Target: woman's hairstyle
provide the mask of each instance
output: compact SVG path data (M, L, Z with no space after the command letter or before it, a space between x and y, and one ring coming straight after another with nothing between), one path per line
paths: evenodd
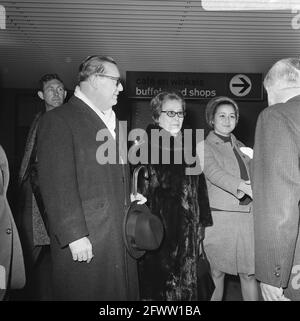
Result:
M224 96L220 96L214 98L209 101L206 107L205 113L207 125L212 129L214 128L213 120L214 122L214 117L216 113L219 106L222 105L227 104L233 106L236 118L236 124L238 123L239 117L239 111L237 103L232 99Z
M162 106L166 101L173 100L177 100L181 102L182 107L182 111L185 112L186 106L184 98L182 97L180 93L176 92L161 92L158 94L151 100L150 105L152 113L152 117L155 122L156 123L157 123L162 111Z

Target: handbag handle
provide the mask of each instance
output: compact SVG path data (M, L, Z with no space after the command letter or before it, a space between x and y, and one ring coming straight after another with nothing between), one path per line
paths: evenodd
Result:
M205 259L207 260L206 251L205 253L203 241L202 239L200 242L200 245L201 251L200 256L202 254Z
M195 244L198 244L198 248L197 252L198 256L201 256L201 253L205 259L206 260L207 260L206 251L205 253L203 239L198 243L197 239L197 235L198 234L194 233L194 238Z
M138 195L137 194L138 177L139 173L142 168L145 170L144 175L144 176L147 180L149 177L149 175L147 167L145 165L141 165L137 167L136 167L133 172L132 179L132 189L131 191L134 196Z

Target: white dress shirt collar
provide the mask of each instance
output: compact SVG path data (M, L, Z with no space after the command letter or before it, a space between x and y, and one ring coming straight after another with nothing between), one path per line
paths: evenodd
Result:
M76 86L74 93L74 96L81 100L93 110L100 118L104 123L109 130L114 139L115 139L116 135L115 130L116 122L116 118L115 113L112 109L112 108L109 109L104 111L100 111L91 101L85 94L81 91L79 86Z

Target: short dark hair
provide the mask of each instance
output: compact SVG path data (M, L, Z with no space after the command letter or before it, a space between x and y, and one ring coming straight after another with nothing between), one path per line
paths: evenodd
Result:
M78 81L81 82L86 80L87 78L96 73L104 73L105 71L104 63L107 62L117 65L117 64L113 58L107 56L103 56L93 55L94 56L89 56L84 59L81 63L79 67Z
M181 102L183 112L185 112L186 106L185 101L181 94L178 92L161 92L158 94L151 100L150 105L152 112L152 117L155 122L158 122L158 120L161 114L162 108L162 106L166 101L171 100L177 100Z
M61 82L64 87L64 84L60 77L55 73L52 74L46 74L41 77L39 81L39 90L42 91L43 91L45 83L46 83L54 79L55 79Z
M212 129L214 128L213 122L214 118L214 117L216 113L219 106L226 104L231 105L234 109L235 114L236 118L236 124L238 123L239 117L239 109L237 103L232 99L228 97L223 96L219 96L214 98L209 101L206 107L205 113L207 125Z

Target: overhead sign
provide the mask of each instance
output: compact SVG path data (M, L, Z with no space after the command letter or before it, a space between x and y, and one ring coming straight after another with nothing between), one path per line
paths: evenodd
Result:
M232 94L237 97L242 97L248 95L252 88L252 83L250 79L250 78L243 74L237 74L239 75L235 75L230 81L229 87Z
M245 74L221 73L198 73L176 72L151 72L129 71L126 74L126 87L128 98L151 98L162 91L179 91L187 99L203 99L208 100L217 96L227 96L239 100L263 100L262 74L254 73Z

